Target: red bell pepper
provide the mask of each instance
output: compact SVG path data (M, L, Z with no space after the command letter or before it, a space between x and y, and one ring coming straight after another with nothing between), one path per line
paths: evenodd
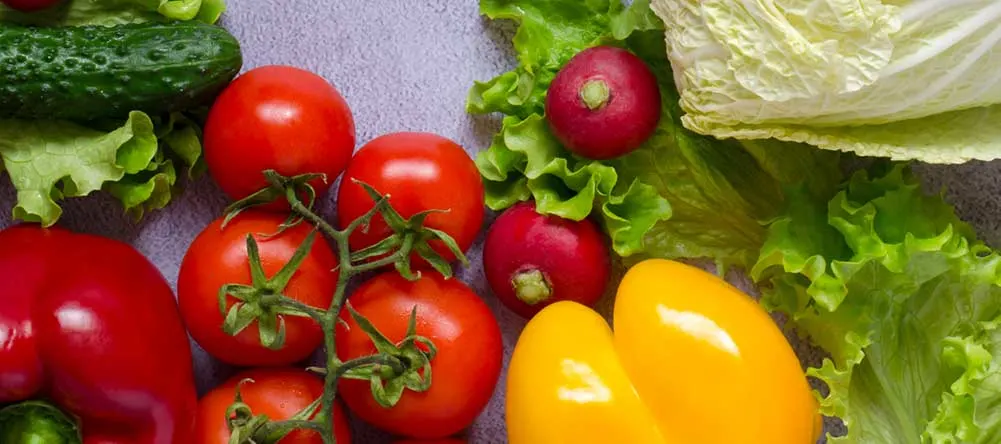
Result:
M0 442L7 444L23 442L33 436L48 437L68 435L65 430L50 430L56 422L34 402L22 402L34 398L46 398L75 419L84 444L179 444L192 442L196 397L190 346L170 287L156 268L138 252L126 244L105 238L31 226L20 226L0 231L0 404L20 403L0 410Z

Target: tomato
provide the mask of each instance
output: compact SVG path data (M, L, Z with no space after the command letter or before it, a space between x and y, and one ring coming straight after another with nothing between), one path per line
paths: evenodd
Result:
M431 362L432 382L430 389L422 393L406 390L398 404L389 409L383 408L372 398L369 381L341 380L340 391L347 404L358 417L380 428L397 435L425 439L443 438L456 434L470 425L490 400L501 371L503 349L500 328L490 309L469 287L455 279L446 279L434 272L425 273L418 281L410 282L394 272L386 272L364 283L349 298L350 304L393 342L404 340L412 308L417 310L417 334L429 338L437 347L438 353ZM373 343L347 313L341 315L347 324L338 325L336 346L339 358L344 361L376 353Z
M265 276L271 277L287 263L312 229L307 224L300 224L274 237L265 237L277 231L285 216L261 211L249 210L242 213L223 228L221 218L209 225L192 243L181 264L178 282L178 300L183 318L192 337L210 354L227 363L243 366L275 366L288 365L305 359L323 343L322 329L309 317L283 316L286 328L285 346L278 350L267 349L260 342L257 321L234 337L221 330L224 318L218 307L218 292L223 285L232 283L250 285L251 278L246 246L246 236L253 233L258 244ZM331 247L319 236L303 263L287 285L283 294L311 306L326 309L331 302L338 275L332 271L338 264ZM238 300L230 296L229 303L230 308Z
M226 412L235 399L236 389L239 383L245 379L252 379L239 387L242 398L255 415L266 415L272 420L280 421L289 419L323 395L323 384L320 378L302 369L286 368L252 369L238 374L212 390L199 400L196 416L196 444L229 444L230 432L226 423ZM339 403L335 403L334 416L334 427L337 444L350 444L352 440L350 425ZM280 444L322 444L323 440L317 432L308 430L295 430L279 441Z
M211 175L223 190L234 200L243 198L266 186L262 170L273 169L286 176L314 173L327 174L327 183L317 180L311 183L320 195L325 192L349 162L355 145L355 127L350 109L338 91L322 77L302 69L285 66L266 66L251 70L239 77L224 90L211 108L204 130L205 158Z
M338 201L338 223L344 227L371 209L375 204L362 187L351 180L358 180L366 183L383 194L391 194L390 203L405 219L426 210L448 210L448 212L431 215L426 221L426 226L443 231L455 239L461 250L466 251L474 242L483 222L484 214L484 190L482 180L474 163L461 146L446 138L428 133L395 133L376 138L360 149L347 168L339 190ZM392 232L378 215L367 232L358 231L351 237L351 248L356 250L369 246L389 236ZM450 262L456 257L439 241L432 241L433 248Z
M38 11L52 7L61 2L61 0L2 0L0 2L11 8L24 12L29 12Z

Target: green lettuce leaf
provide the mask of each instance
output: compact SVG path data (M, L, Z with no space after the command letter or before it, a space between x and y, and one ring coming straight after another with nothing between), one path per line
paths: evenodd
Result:
M1001 420L992 412L1001 402L1001 255L977 241L972 230L940 196L925 196L916 178L903 165L860 172L826 203L804 193L791 193L789 210L769 226L768 236L751 275L764 287L763 302L772 309L787 313L796 329L809 337L832 355L820 368L810 368L809 374L826 382L831 392L821 400L822 413L843 418L848 435L830 438L829 442L874 444L949 443L991 444L1001 442Z
M989 56L1001 50L1001 6L993 0L860 1L766 0L747 4L724 0L653 0L653 8L667 25L666 35L675 78L679 84L686 128L720 138L757 139L771 138L812 144L821 148L900 160L913 159L936 163L961 163L972 159L989 160L1001 157L1001 82L996 81L1001 59Z
M179 175L193 177L203 171L200 120L200 109L161 117L134 111L126 121L84 125L62 121L28 121L13 119L0 119L0 158L17 191L17 202L13 210L13 218L48 225L54 224L62 214L58 200L83 196L99 190L107 191L121 201L126 211L139 219L148 211L164 208L180 190ZM225 9L224 0L69 0L54 8L37 13L25 14L0 5L0 21L42 26L112 25L169 20L199 20L214 24Z
M604 224L616 252L622 257L712 257L721 265L751 265L765 236L763 223L779 214L784 202L784 187L809 180L810 188L822 193L841 181L837 153L817 153L805 146L779 142L723 142L690 132L681 126L682 113L666 55L662 24L650 9L648 1L637 1L627 8L618 1L573 1L574 8L561 1L483 0L480 5L487 17L513 19L521 23L513 41L520 65L512 71L473 86L466 108L471 113L504 113L503 127L488 150L481 153L476 161L486 185L488 207L498 211L520 201L534 199L539 212L579 220L594 214ZM643 59L660 78L664 114L654 137L633 153L611 161L593 161L574 156L553 137L544 118L545 92L558 70L578 51L594 45L622 45Z
M613 241L613 248L623 256L642 250L644 235L658 222L671 217L671 206L651 186L636 180L630 182L620 181L615 168L601 163L584 161L573 157L564 149L550 132L542 116L534 114L523 120L513 116L505 119L504 129L496 136L491 148L477 157L477 164L485 180L486 202L491 209L499 210L534 197L537 211L579 221L589 216L596 203L601 207L600 215Z
M38 12L30 13L19 12L0 4L0 22L6 22L40 26L67 26L98 25L111 26L121 24L171 20L199 20L211 24L217 21L225 9L224 0L67 0L53 8Z
M17 192L17 202L12 213L16 219L41 223L47 226L56 223L62 212L56 201L66 198L84 196L98 190L106 189L121 200L128 211L138 216L149 210L162 208L170 199L177 183L176 163L193 167L199 164L201 148L197 126L183 115L175 115L158 125L144 113L132 112L125 124L111 131L98 130L67 122L48 121L0 120L0 158Z
M612 33L624 39L640 28L657 28L660 24L643 1L628 11L619 0L557 0L536 2L523 0L482 0L481 11L492 19L510 19L521 23L513 41L521 66L488 82L476 82L470 93L466 109L472 113L500 112L507 115L503 127L488 150L480 153L477 164L485 180L487 205L494 210L501 210L523 200L534 199L539 212L576 220L587 218L594 208L599 208L600 219L610 233L614 248L620 255L627 256L642 251L646 233L657 223L671 217L671 206L650 185L627 178L620 178L615 169L610 165L573 156L552 135L543 116L546 90L560 68L578 52L588 47L601 44L623 44Z
M486 183L488 204L498 210L522 200L536 199L539 211L576 219L594 215L604 222L618 254L629 257L713 258L721 265L746 265L762 288L764 305L789 315L790 324L831 354L828 360L808 373L826 383L831 391L820 399L823 413L844 419L849 434L830 438L830 442L870 444L955 443L993 444L1001 441L1001 418L992 412L1001 406L1001 273L1001 255L981 244L941 196L927 196L906 166L881 161L844 181L839 153L776 140L720 140L690 131L692 112L686 107L685 82L706 79L726 64L708 63L689 72L671 68L660 24L641 1L629 8L603 1L584 1L568 11L563 1L482 1L485 14L521 22L514 44L520 64L514 70L472 87L468 104L470 113L504 113L502 130L476 162ZM631 155L599 163L577 158L558 144L544 121L544 93L559 67L580 49L599 44L621 45L642 57L659 76L664 100L663 118L652 139ZM880 21L882 2L803 2L792 0L776 11L817 16L816 34L837 26L860 31L847 36L841 46L804 47L774 67L744 53L743 76L775 70L775 78L751 86L787 100L821 87L845 92L880 82L878 75L894 58L884 52L894 24ZM860 131L848 151L864 152L872 142L911 144L913 134L924 134L926 144L904 145L886 151L905 158L926 146L925 158L973 155L963 149L938 150L936 135L965 131L986 141L994 131L989 119L975 121L991 127L970 130L969 122L956 122L955 129L920 126L957 119L958 114L938 114L921 123L895 122L880 125L904 133L877 139L860 128L810 126L810 131ZM703 8L732 8L733 1L682 2L667 37L698 43ZM796 62L815 63L818 56L850 64L848 72L803 72L804 80L787 91L778 79L783 72L798 72ZM685 62L735 51L775 51L760 45L722 47L709 44L695 48ZM740 28L737 15L715 17L737 36L751 28ZM680 24L695 20L690 36ZM776 29L803 25L794 19ZM836 8L856 6L851 15ZM779 46L797 43L757 41ZM675 79L684 86L678 94Z

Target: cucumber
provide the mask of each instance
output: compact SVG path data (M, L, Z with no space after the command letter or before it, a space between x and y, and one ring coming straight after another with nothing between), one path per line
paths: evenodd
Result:
M238 73L243 65L239 41L223 28L198 22L132 24L109 27L99 26L40 28L0 24L0 118L73 120L85 122L110 118L125 118L130 111L142 111L152 115L191 109L209 103Z

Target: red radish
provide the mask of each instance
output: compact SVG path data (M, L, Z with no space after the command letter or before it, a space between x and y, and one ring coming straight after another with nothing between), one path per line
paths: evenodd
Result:
M547 305L562 300L571 300L591 307L602 297L608 284L610 269L610 257L601 232L595 223L586 219L578 222L558 217L537 214L534 203L520 203L505 211L494 223L488 232L484 247L483 260L487 279L494 292L507 307L526 319L530 318Z
M11 8L24 12L31 12L49 8L60 2L62 0L0 0L0 2Z
M585 49L572 58L556 76L549 89L546 100L546 115L554 135L572 152L586 158L598 160L612 159L627 154L638 147L653 135L661 116L661 97L656 77L641 59L624 49L604 46Z

